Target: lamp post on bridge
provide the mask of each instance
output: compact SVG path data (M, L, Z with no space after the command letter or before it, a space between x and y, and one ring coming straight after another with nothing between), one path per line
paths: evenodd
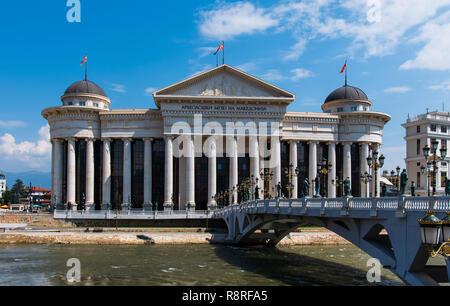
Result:
M435 211L428 211L426 216L422 219L418 220L420 227L422 239L422 243L426 246L430 256L433 258L437 257L439 255L443 255L446 261L448 276L450 279L450 212L447 212L445 217L441 220L434 216Z
M384 164L385 159L384 155L378 156L378 151L373 151L371 156L369 152L369 156L367 157L367 161L369 168L373 169L375 185L373 197L377 197L378 193L378 187L379 189L378 182L378 170L382 168Z
M373 177L366 171L364 174L361 174L360 179L363 184L364 184L365 188L366 191L367 189L367 184L371 182L372 182ZM366 197L368 196L367 194Z
M438 163L444 160L445 160L447 154L447 150L445 146L442 146L440 150L440 156L437 155L438 145L439 145L438 141L435 140L431 142L431 149L427 144L423 149L423 153L426 160L428 167L428 163L431 162L432 166L431 174L432 180L431 179L432 184L433 196L436 196L436 183L437 179ZM430 152L431 150L431 154L430 156Z
M325 175L328 175L331 171L333 165L330 163L327 162L329 161L325 158L323 158L321 164L318 164L318 172L320 176L321 180L323 186L325 186ZM321 189L322 197L326 197L327 195L327 188L323 188L323 190L322 191Z
M269 169L265 168L260 174L262 179L264 183L264 199L268 199L270 198L270 194L269 190L270 186L270 182L271 182L273 178L273 174Z
M426 174L427 180L427 192L428 198L430 195L430 186L431 168L431 162L427 162L427 166L421 166L421 168L420 169L422 174Z
M299 174L299 169L298 167L294 169L294 167L291 163L288 168L287 166L284 170L285 176L287 177L288 181L286 188L288 192L288 198L292 198L292 191L294 188L294 186L292 182L293 178Z

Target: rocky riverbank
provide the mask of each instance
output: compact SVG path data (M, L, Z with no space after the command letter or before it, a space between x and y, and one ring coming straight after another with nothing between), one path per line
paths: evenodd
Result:
M189 232L143 232L138 231L134 232L121 232L117 231L105 232L55 231L34 231L13 231L0 234L0 244L64 244L87 245L117 245L121 244L130 245L148 244L149 242L157 244L195 244L220 243L225 240L227 234L221 233ZM332 245L349 244L349 242L335 234L328 231L316 231L293 232L282 240L279 245L285 246L302 245Z

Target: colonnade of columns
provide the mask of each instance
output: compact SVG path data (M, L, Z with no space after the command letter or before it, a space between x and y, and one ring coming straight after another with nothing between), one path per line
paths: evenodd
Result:
M66 203L62 203L63 185L63 168L62 160L64 152L63 139L53 139L52 183L53 199L53 204L67 204L76 210L76 167L75 144L77 139L71 137L67 142L67 178ZM195 209L195 157L194 142L192 137L187 137L186 160L184 170L186 175L179 173L185 180L185 191L186 209ZM174 205L173 162L174 152L172 136L166 136L165 141L164 207L167 210L172 210ZM107 209L111 202L111 148L112 138L103 138L102 191L101 209ZM129 138L123 138L123 194L122 207L130 207L132 179L132 167L131 144L133 140ZM86 185L85 204L87 209L94 209L94 139L78 139L78 141L86 141ZM208 208L213 209L218 205L213 198L217 192L217 147L215 138L210 138L208 160ZM151 206L152 200L152 138L144 138L144 206ZM229 159L229 183L230 189L238 185L238 150L237 137L227 137L227 143ZM328 164L332 165L328 168L327 183L328 187L327 192L329 198L336 198L336 166L337 162L336 153L336 142L328 142ZM262 161L260 157L260 145L257 137L249 137L250 173L254 180L258 179L261 185L263 183L260 177ZM281 156L280 140L276 137L271 138L273 182L275 185L282 181ZM317 161L318 141L309 141L309 162L308 177L310 182L314 182L318 173L317 165L322 161ZM343 142L343 179L347 178L352 179L352 157L351 150L352 142ZM360 173L370 172L365 158L369 155L369 147L377 149L379 144L361 143L360 150ZM298 165L298 141L290 139L289 162L295 170ZM370 196L370 189L374 190L375 183L379 185L379 172L377 182L372 182L372 186L361 182L361 196ZM300 183L297 176L293 176L291 182L293 187L292 197L297 197ZM238 200L236 187L230 197L235 205ZM311 183L310 194L314 194L313 185ZM377 196L379 196L379 188L377 188Z

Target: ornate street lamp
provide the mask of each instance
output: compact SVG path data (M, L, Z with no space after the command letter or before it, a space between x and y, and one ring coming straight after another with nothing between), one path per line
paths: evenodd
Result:
M325 158L323 158L321 164L318 164L318 172L320 176L320 180L322 181L322 185L325 186L325 175L328 175L331 171L333 165L327 162L329 161ZM322 196L323 198L326 194L326 192L325 187L323 191L322 189Z
M269 169L265 168L262 172L261 170L261 177L264 182L264 199L268 199L270 198L270 194L269 189L270 183L273 179L273 174Z
M436 196L436 183L437 179L438 163L446 159L447 151L446 147L441 147L440 152L440 156L437 155L438 145L439 145L438 141L434 140L431 143L431 149L427 144L423 149L423 154L425 158L427 163L427 167L432 165L431 175L432 179L432 181L431 179L433 194L431 195Z
M375 184L374 197L377 197L378 193L378 187L379 187L377 183L378 181L378 170L382 168L384 165L385 158L384 155L382 155L378 157L378 151L372 151L372 156L369 155L367 158L367 161L369 168L373 169Z
M418 220L420 226L422 241L422 243L426 245L428 250L431 257L436 257L439 255L443 255L448 260L450 256L450 219L449 221L450 212L447 212L445 217L441 220L434 215L435 211L428 211L426 216L422 219Z
M421 169L421 174L425 174L427 178L427 195L430 196L430 186L431 168L431 164L432 163L428 162L426 168L425 166L421 166L420 171Z
M365 189L367 190L367 184L370 182L372 182L372 175L370 175L367 171L363 174L361 174L360 178L361 182L365 185ZM367 194L366 197L368 196Z
M341 179L338 178L340 177L336 177L336 178L332 180L332 185L337 188L340 188L338 187L343 186L343 180ZM343 191L342 189L342 193L343 195Z
M292 191L294 188L293 182L293 178L297 176L299 172L299 168L294 169L294 167L291 163L289 166L289 167L284 168L284 173L288 180L288 184L287 184L286 188L288 191L288 198L292 198Z

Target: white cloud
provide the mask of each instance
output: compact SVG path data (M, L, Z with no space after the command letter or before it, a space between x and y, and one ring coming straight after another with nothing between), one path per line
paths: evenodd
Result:
M0 127L5 128L26 127L26 123L22 121L10 120L12 121L6 121L0 120Z
M294 74L293 75L291 78L291 80L296 81L300 79L312 77L312 72L306 69L301 68L297 68L290 71Z
M421 27L419 36L411 41L414 42L424 42L425 44L423 48L418 52L415 59L409 60L400 66L400 69L407 70L416 68L420 69L439 70L450 70L450 59L449 55L450 45L450 12L442 15Z
M126 93L126 89L124 85L120 84L112 84L113 87L111 89L112 91L122 93Z
M239 35L271 30L276 33L287 32L291 33L295 42L285 53L284 60L297 60L305 52L308 42L312 40L337 39L344 39L349 40L347 53L352 53L361 50L366 58L376 56L383 56L395 53L399 46L418 44L418 51L416 57L407 61L402 65L400 69L411 69L415 68L437 70L450 70L450 61L447 56L450 45L450 20L449 13L450 0L435 0L431 1L417 0L349 0L345 1L329 0L306 0L302 1L281 1L269 7L256 7L248 2L238 2L224 5L220 4L211 10L201 12L200 32L208 38L227 37L231 38Z
M197 50L200 54L199 57L202 58L211 55L213 55L216 50L217 50L218 46L216 48L212 47L202 47L197 49Z
M268 81L277 81L282 80L287 78L279 72L279 71L275 69L271 69L264 73L265 74L261 75L261 79Z
M200 32L207 37L218 39L229 39L242 34L252 34L256 32L263 31L278 24L278 21L274 20L266 10L257 8L253 4L246 2L238 2L230 4L220 4L215 9L208 11L204 10L200 12L201 17Z
M0 137L0 157L7 160L23 162L28 166L32 168L40 168L51 159L51 154L52 146L50 142L50 137L49 126L47 125L40 128L38 132L39 136L39 140L36 142L25 141L17 144L15 138L12 134L7 133Z
M157 90L157 89L153 87L149 87L145 89L144 94L146 96L152 96L152 93Z
M410 87L406 86L397 86L399 87L394 87L388 88L383 91L386 93L405 93L410 91L411 89Z
M430 86L429 88L433 90L449 90L450 92L450 79L445 81L440 84Z

